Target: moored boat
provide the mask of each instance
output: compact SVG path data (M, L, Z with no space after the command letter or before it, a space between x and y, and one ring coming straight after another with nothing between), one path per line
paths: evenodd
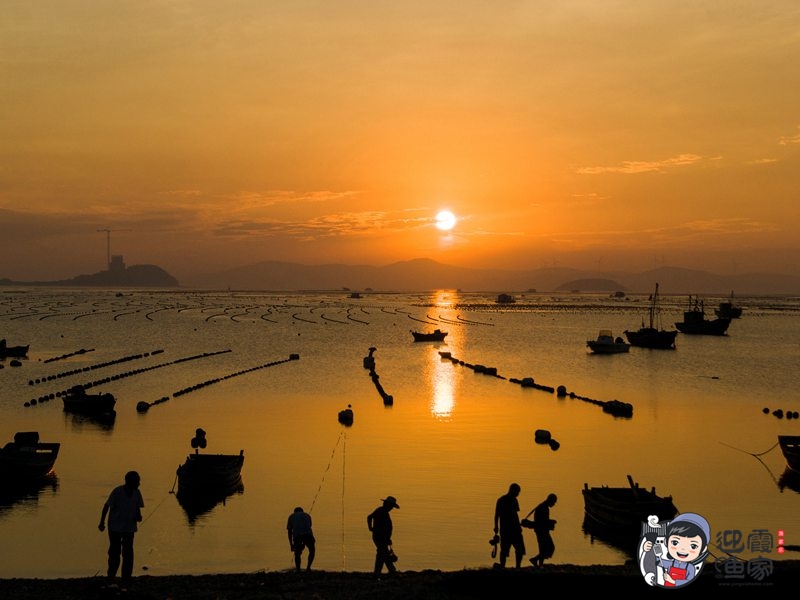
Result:
M628 352L631 345L627 343L620 337L614 337L611 330L602 329L595 340L587 340L586 345L590 348L593 353L602 354L611 354Z
M115 414L114 408L116 401L115 397L110 393L106 393L88 394L82 385L72 387L62 398L64 411L91 416L106 416Z
M646 522L649 516L656 515L660 521L672 519L678 512L672 501L672 496L661 497L657 494L654 487L649 490L642 488L628 475L629 487L614 488L605 486L597 487L590 487L586 483L582 491L586 516L603 526L616 528L620 530L636 530L641 527L641 522Z
M22 358L27 356L29 349L29 345L8 346L5 338L0 339L0 358L4 358L8 357L15 358Z
M789 468L798 473L800 473L800 436L779 435L778 440L780 447Z
M731 291L730 299L727 301L720 302L718 308L714 310L717 317L731 319L740 318L742 314L743 310L741 307L735 305L733 301L733 291Z
M701 335L710 335L721 336L725 335L732 319L726 318L706 319L703 301L695 297L689 296L689 308L684 311L684 321L675 323L676 328L682 333L686 334Z
M0 450L0 476L3 480L4 485L43 478L52 471L60 449L60 443L49 443L39 442L39 432L17 432L14 437L14 441L6 443Z
M646 325L643 319L640 329L636 331L625 330L624 333L629 343L634 346L655 349L674 349L678 330L665 330L660 324L660 316L658 304L658 298L659 284L656 282L655 290L650 299L651 301L648 313L649 317L649 324Z
M244 459L244 451L240 450L240 454L200 454L198 449L206 447L205 431L198 428L192 442L195 453L188 455L186 461L177 468L178 490L181 495L190 494L207 494L234 489L241 484L241 471Z
M442 341L449 334L439 329L437 329L432 332L423 332L411 331L413 337L415 342L432 341Z
M516 299L512 295L505 293L500 293L496 298L495 302L501 304L508 304L515 303Z

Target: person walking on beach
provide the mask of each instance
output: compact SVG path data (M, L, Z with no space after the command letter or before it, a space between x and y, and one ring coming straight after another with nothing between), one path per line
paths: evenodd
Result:
M555 527L556 521L550 518L550 509L557 503L557 495L551 492L544 501L537 505L533 512L534 517L533 522L533 528L536 535L539 551L537 555L530 559L531 564L536 567L543 567L544 560L552 557L554 553L555 548L551 532Z
M287 525L287 530L290 548L294 555L296 571L301 571L301 556L304 549L308 548L307 562L306 571L310 571L315 557L315 540L312 529L312 521L311 516L298 506L288 518Z
M376 554L374 568L374 574L381 574L384 564L390 574L396 572L395 563L397 559L392 549L392 540L393 524L390 514L391 510L400 508L394 496L387 496L375 510L367 516L368 529L372 532L372 539L376 547Z
M515 551L515 567L520 569L522 558L526 552L523 535L518 513L519 509L518 497L521 489L518 483L511 483L508 492L497 500L494 515L494 533L500 535L500 561L494 565L498 568L504 568L512 546Z
M134 536L137 529L137 523L142 521L141 509L145 506L139 488L141 479L137 471L129 471L124 477L124 484L114 488L103 506L98 528L102 533L106 528L106 517L108 517L108 535L109 539L107 576L109 583L115 585L114 580L120 565L120 556L122 564L121 577L123 587L127 587L131 582L134 558Z

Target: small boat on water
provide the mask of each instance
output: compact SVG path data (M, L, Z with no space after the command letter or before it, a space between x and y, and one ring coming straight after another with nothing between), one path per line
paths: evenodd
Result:
M642 488L628 475L629 487L612 488L607 486L595 487L590 487L586 483L582 491L586 516L601 525L607 527L613 527L621 531L626 530L637 530L641 527L641 523L647 521L649 516L656 515L660 521L669 520L675 517L678 512L672 501L672 496L662 497L656 494L655 487L648 491Z
M6 443L0 450L0 475L4 486L16 483L33 480L45 477L52 471L60 449L60 443L49 443L39 442L39 432L17 432L14 437L14 441Z
M800 436L779 435L778 440L780 447L789 468L799 474L800 474Z
M4 358L8 357L15 358L22 358L27 356L29 349L29 345L8 346L5 338L0 339L0 358Z
M732 319L740 318L743 311L741 307L735 305L733 301L733 291L731 291L730 299L719 303L719 307L715 311L716 317Z
M436 341L442 341L449 334L439 329L437 329L432 332L423 332L411 331L413 337L415 342Z
M205 431L198 428L192 442L195 453L188 455L185 462L177 468L178 493L183 496L190 494L199 494L204 495L236 489L241 483L241 471L244 459L244 451L240 450L240 454L200 454L198 449L206 447Z
M350 404L346 409L339 411L338 416L338 421L342 424L348 426L352 425L354 420L354 413Z
M500 293L496 298L496 303L503 304L508 304L515 303L516 299L512 295L505 293Z
M64 410L73 413L98 417L108 417L116 414L114 410L116 399L111 393L106 393L88 394L83 386L78 385L71 388L67 392L62 398Z
M605 329L601 329L596 339L592 340L587 340L586 344L594 354L612 354L629 352L630 344L626 343L621 337L614 337L611 330Z
M675 323L676 328L682 333L686 334L701 335L712 335L721 336L725 335L732 319L719 317L712 320L706 318L703 301L695 297L689 296L689 305L688 309L684 311L684 321Z
M636 331L625 330L624 333L629 343L634 346L655 349L674 349L678 330L665 330L660 324L660 314L658 305L659 295L659 284L656 282L655 290L650 299L651 303L648 311L649 323L646 325L643 318L640 329Z

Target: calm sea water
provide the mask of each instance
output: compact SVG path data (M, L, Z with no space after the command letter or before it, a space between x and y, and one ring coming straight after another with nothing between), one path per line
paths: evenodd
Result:
M623 563L626 551L584 531L583 485L626 487L628 473L643 486L671 495L679 510L702 513L715 531L786 530L786 544L800 544L799 491L781 485L785 462L775 445L779 434L800 434L800 422L763 413L763 409L800 410L796 379L800 362L800 301L786 298L738 298L745 315L732 323L726 338L679 335L674 352L632 348L628 355L598 356L587 353L585 342L605 327L617 334L638 327L647 307L647 296L616 299L600 296L527 294L510 307L494 304L494 296L443 291L430 294L370 294L351 300L346 294L166 293L28 289L0 294L0 337L32 348L20 367L0 368L0 442L10 441L16 431L39 431L42 440L62 443L55 478L34 492L0 495L0 535L4 548L0 577L71 577L105 572L106 535L96 530L102 503L127 470L139 470L146 507L136 542L136 573L165 574L282 570L292 566L285 529L286 518L297 504L311 512L318 544L316 567L327 570L371 571L374 553L365 517L387 495L395 495L402 509L393 512L398 567L405 570L478 568L490 565L493 505L513 481L521 484L522 517L550 492L557 493L554 561L578 564ZM190 441L197 426L206 429L210 453L244 453L244 490L200 515L189 514L176 499L176 469L191 450ZM117 397L117 417L112 426L65 413L59 396L68 386L107 379L95 388ZM632 418L613 417L589 402L524 387L509 380L526 378L596 400L618 400L634 405ZM372 346L381 385L395 402L387 407L362 363ZM410 331L436 328L450 332L445 343L413 343ZM669 326L680 318L685 298L665 298L663 316ZM441 358L440 350L469 363L497 368L497 378ZM533 440L535 429L548 429L561 446L556 451ZM337 422L337 412L351 404L356 417L351 428ZM140 414L136 403L170 398ZM536 553L535 537L527 531L528 556ZM722 298L706 298L706 306L714 307Z

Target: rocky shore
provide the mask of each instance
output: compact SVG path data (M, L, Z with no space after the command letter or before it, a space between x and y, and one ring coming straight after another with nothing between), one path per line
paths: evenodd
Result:
M103 577L64 579L0 579L0 598L7 600L87 600L122 597L150 600L283 600L356 600L377 598L381 600L419 599L426 600L493 599L516 590L527 595L573 591L585 591L597 594L603 590L612 594L624 590L633 593L649 589L634 565L610 566L580 566L555 564L539 569L503 570L481 569L446 572L429 570L416 572L405 572L377 577L370 573L356 572L261 572L242 574L146 576L136 577L128 590L109 589ZM793 591L800 573L800 561L774 561L774 572L758 580L746 573L740 578L719 576L711 563L691 585L693 591L717 591L732 588L758 593L767 589Z

